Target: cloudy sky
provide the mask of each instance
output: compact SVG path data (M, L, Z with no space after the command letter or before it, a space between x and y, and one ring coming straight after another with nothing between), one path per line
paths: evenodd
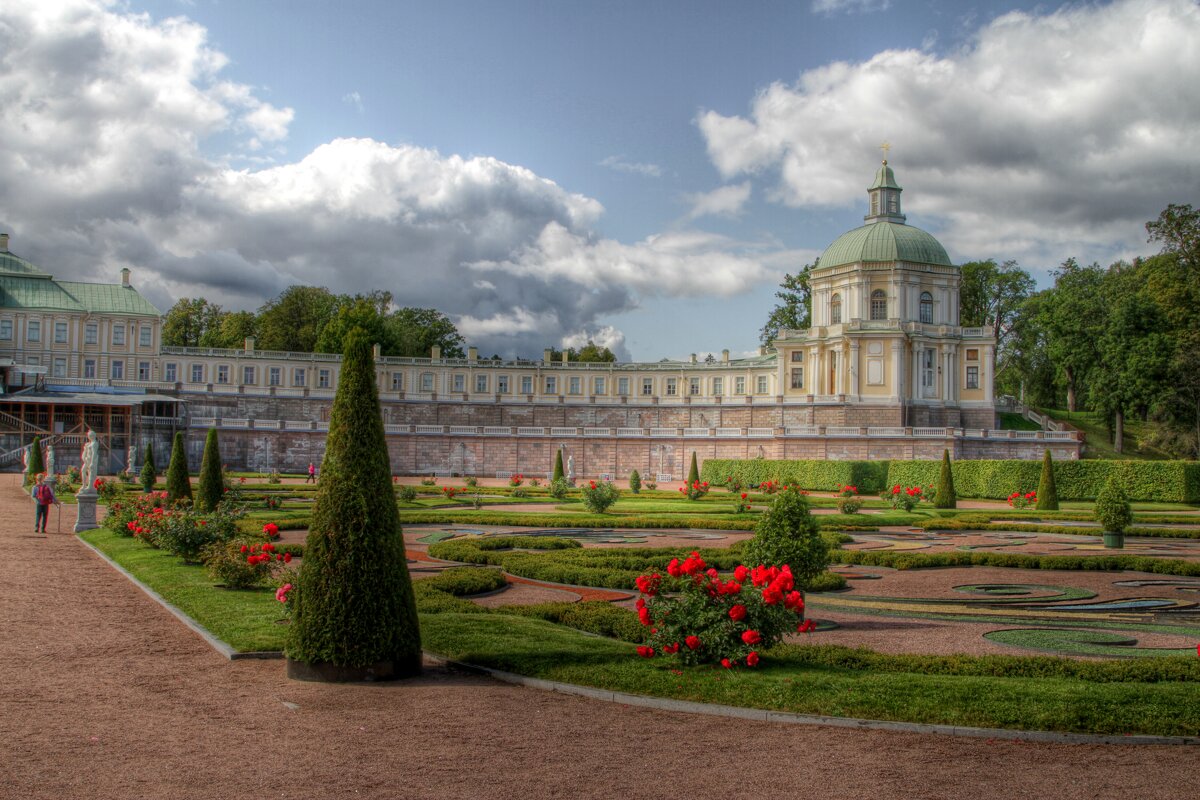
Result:
M0 7L0 230L12 233L11 249L64 278L113 281L129 265L137 286L163 310L181 296L204 296L231 309L252 308L294 283L324 285L339 293L389 289L400 304L439 307L487 354L538 356L544 346L596 340L637 361L754 347L781 275L813 260L837 235L860 224L881 141L889 140L909 222L937 234L955 261L1015 259L1046 283L1049 270L1068 256L1103 263L1152 251L1142 226L1169 203L1200 203L1200 8L1194 0L1129 0L1065 5L947 0L782 0L759 2L439 2L284 0L6 0Z

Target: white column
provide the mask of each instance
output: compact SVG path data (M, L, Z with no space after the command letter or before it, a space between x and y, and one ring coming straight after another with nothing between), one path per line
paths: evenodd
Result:
M943 353L943 401L946 405L950 405L953 401L953 389L954 383L953 378L952 357L953 345L945 345Z
M850 352L848 363L850 385L849 389L849 393L854 400L858 399L860 392L860 344L856 341L851 341L849 346Z
M984 400L988 403L993 403L994 383L994 376L993 372L994 358L994 345L988 345L983 348L983 375L981 376L982 386L984 393Z
M891 379L892 385L892 395L897 402L903 400L904 396L904 370L903 366L904 348L903 340L893 340L891 344L892 354Z

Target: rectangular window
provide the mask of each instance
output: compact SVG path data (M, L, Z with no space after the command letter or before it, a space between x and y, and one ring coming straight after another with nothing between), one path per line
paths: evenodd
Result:
M618 378L618 385L617 383L618 390L617 392L619 396L628 396L630 393L630 379L626 377Z
M190 379L192 383L204 383L205 369L204 364L191 364L191 377Z
M673 396L677 394L677 378L666 378L666 395Z
M318 388L329 388L331 379L331 371L328 369L320 369L318 372ZM396 373L401 375L400 388L395 390L403 390L402 374Z
M643 396L650 396L654 394L653 382L653 378L643 378L642 383L642 388L641 392Z
M152 330L150 325L141 325L139 331L139 346L144 347L150 347L152 339Z
M569 394L574 395L578 395L582 393L581 384L582 386L581 378L577 376L573 376L569 378Z
M528 395L533 393L532 376L521 376L521 393Z
M116 380L122 380L124 377L124 362L121 360L115 360L111 362L111 379Z
M428 393L432 393L434 390L434 373L426 372L421 374L420 382L421 388L421 392Z
M147 381L151 380L151 362L147 361L142 361L138 363L138 379L141 381Z
M497 379L497 393L502 394L508 394L510 390L509 380L509 376L505 375L500 375Z
M734 385L734 395L744 395L746 392L746 381L745 377L736 377Z
M176 363L166 363L164 366L164 380L167 382L177 382L178 378L178 371Z
M935 350L927 348L922 350L921 361L921 383L926 395L931 396L935 394L935 362L936 354Z
M803 367L796 367L791 369L791 388L796 389L800 389L804 387L804 372Z
M282 371L280 367L269 367L268 382L270 386L279 386L282 382Z
M767 376L757 376L756 381L756 394L766 394L768 390L768 380Z
M395 392L399 392L403 391L404 382L403 379L403 372L393 372L391 375L391 390ZM327 384L328 380L328 371L325 370L326 375L324 376Z
M54 322L54 339L55 343L68 343L68 324L65 322Z
M545 378L545 394L551 394L549 395L557 394L557 380L556 376L549 376Z
M67 363L65 358L55 358L53 362L52 372L52 376L58 378L65 378L67 373Z
M596 377L593 381L593 395L602 395L606 394L606 380L602 377Z
M242 385L254 385L256 382L256 368L253 366L244 366L243 368Z
M698 396L701 392L701 379L698 377L693 377L689 379L689 396Z
M0 340L12 340L13 324L12 320L5 319L7 320L0 320Z
M804 354L802 350L791 351L791 363L803 363L804 359Z
M307 372L306 368L295 368L293 372L293 387L304 387L307 383Z
M979 389L979 367L966 367L966 389Z
M979 361L979 349L966 349L966 361Z
M216 382L219 384L229 384L229 365L218 365L216 373Z
M475 377L475 393L480 394L487 393L489 382L487 374L477 374Z
M85 323L84 342L87 345L96 345L98 342L98 323Z
M717 377L712 379L712 394L715 396L719 396L723 395L723 378Z
M96 379L96 360L92 359L85 359L83 367L83 378L88 379Z
M125 328L123 324L118 323L113 326L112 333L112 344L115 346L123 346L125 343Z
M465 376L461 374L454 374L453 376L452 391L456 393L461 393L465 391Z
M26 338L28 342L39 342L41 329L40 325L40 321L30 320L27 325L27 334Z

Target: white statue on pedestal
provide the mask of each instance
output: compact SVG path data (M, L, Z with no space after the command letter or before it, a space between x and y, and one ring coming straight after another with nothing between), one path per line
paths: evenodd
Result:
M567 461L566 476L568 483L574 484L575 476L573 462L573 456L569 455Z
M92 489L97 476L99 455L97 438L93 430L89 429L87 435L87 440L81 452L81 488L86 491Z
M56 472L55 467L55 454L53 444L48 444L46 448L46 474L51 477L55 476Z

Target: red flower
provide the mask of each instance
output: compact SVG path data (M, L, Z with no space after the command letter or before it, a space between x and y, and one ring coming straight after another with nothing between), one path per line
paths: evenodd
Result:
M753 645L758 644L761 640L761 635L756 630L745 630L741 637L743 642L748 645Z
M797 611L802 611L804 607L804 601L801 595L798 591L791 591L785 598L785 607Z
M895 485L892 490L892 494L899 494L900 490L900 486L899 485Z
M747 498L747 493L741 493L740 497L741 497L742 500L746 500Z
M680 565L679 558L674 558L668 563L667 570L668 574L673 577L678 577L683 574Z
M728 613L730 618L734 621L740 621L744 619L747 613L747 610L745 606L741 604L736 604L731 607Z
M291 552L285 552L283 555L283 561L286 563L290 563L292 556Z
M685 645L691 650L697 650L701 645L701 641L699 637L694 635L690 635L685 638Z
M637 651L638 655L645 658L652 658L654 655L654 648L647 646L638 646Z
M744 583L750 574L750 570L743 565L739 565L735 568L734 573L735 579L740 583Z
M262 529L264 534L271 538L276 538L279 534L279 528L277 524L273 523L266 523Z
M242 553L246 553L249 549L247 545L243 544L240 548L240 552Z
M721 663L722 667L726 669L730 669L734 664L727 658L722 658Z
M759 662L759 656L756 651L752 651L747 655L746 662L747 666L752 667L756 666Z
M649 610L645 608L641 608L638 612L639 619L642 625L649 626L652 621Z
M94 481L93 486L96 490L100 490L103 486L104 482L103 479L98 478Z
M655 573L650 576L640 576L634 581L639 591L648 596L653 596L657 593L661 580L661 574Z

